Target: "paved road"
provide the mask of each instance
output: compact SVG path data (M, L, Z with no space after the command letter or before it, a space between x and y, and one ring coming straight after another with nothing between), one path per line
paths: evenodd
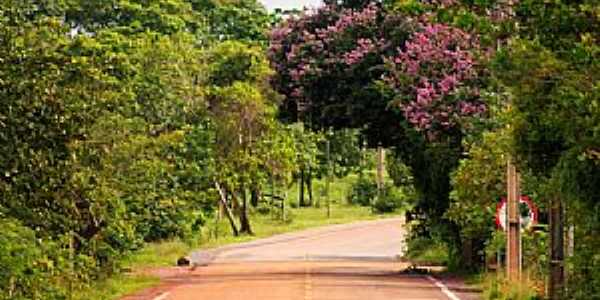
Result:
M257 241L192 254L193 262L202 266L191 269L176 269L164 270L162 285L133 296L127 297L122 300L203 300L338 300L416 300L475 299L472 294L463 298L459 293L447 292L440 282L428 276L407 275L402 272L408 266L396 260L402 251L404 230L400 218L335 226L278 236Z
M192 260L198 264L215 263L258 262L275 261L352 260L396 260L401 254L403 245L404 233L401 219L389 219L379 221L361 222L350 224L332 226L295 233L281 235L256 241L226 247L212 251L201 251L192 254Z

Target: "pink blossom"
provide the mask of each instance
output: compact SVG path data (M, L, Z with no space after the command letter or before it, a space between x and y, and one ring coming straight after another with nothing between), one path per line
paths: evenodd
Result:
M357 42L357 47L353 50L345 54L343 58L344 62L348 65L354 65L362 61L363 58L374 50L376 49L376 45L369 39L359 39Z
M296 88L292 90L291 96L294 97L298 98L302 96L303 94L303 90L299 88Z
M434 130L438 127L448 129L458 124L458 118L476 115L485 112L486 107L477 100L461 101L457 103L450 99L457 96L460 88L461 95L465 93L474 99L479 95L477 89L469 88L470 83L476 76L474 57L470 50L477 49L477 45L468 34L458 29L442 24L423 24L421 30L413 35L398 52L396 56L387 60L394 63L397 73L407 75L412 78L413 84L406 90L402 80L392 78L385 81L397 89L399 94L407 94L412 95L411 100L401 102L400 106L407 120L419 130L425 131Z

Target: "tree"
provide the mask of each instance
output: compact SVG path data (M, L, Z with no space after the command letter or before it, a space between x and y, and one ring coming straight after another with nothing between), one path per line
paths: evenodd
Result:
M206 1L211 3L200 5L196 5L196 8L202 10L209 20L210 26L209 31L211 36L219 41L228 40L237 40L252 43L259 43L264 44L267 40L267 34L269 26L274 22L274 17L268 13L262 4L255 0L235 0L233 1Z
M3 105L0 111L0 139L5 154L0 161L3 176L0 180L0 208L7 216L34 230L38 239L60 241L59 247L68 247L83 259L77 277L91 279L100 267L111 273L120 254L138 248L145 241L187 236L201 225L205 213L211 212L207 204L210 194L203 176L183 177L194 166L198 169L209 166L209 159L186 148L191 137L204 129L206 104L198 85L200 59L195 37L185 32L166 34L149 31L124 31L117 23L94 27L95 32L75 33L66 19L61 2L49 2L39 5L11 2L3 3L0 34L5 42L0 47L3 63L0 67ZM61 261L66 253L59 253L51 261Z
M584 299L600 293L593 282L600 280L600 273L588 271L597 267L597 262L591 258L600 241L597 237L599 223L596 214L590 212L597 208L599 203L600 167L596 153L599 147L598 128L600 117L598 106L600 80L598 58L599 49L597 38L600 28L597 5L592 1L573 3L561 1L548 5L534 0L521 2L515 9L515 20L524 26L519 27L518 36L510 40L498 53L493 69L494 73L511 94L515 145L515 151L522 169L531 169L533 173L543 179L543 195L554 205L560 202L567 207L569 223L575 226L575 256L569 261L568 268L572 271L567 295L561 296L576 299Z
M0 252L6 254L21 250L29 263L10 258L0 260L1 267L10 271L8 276L0 276L2 284L0 297L36 299L62 298L68 284L84 284L104 274L119 270L117 263L123 254L137 249L145 243L174 238L187 238L202 227L207 216L215 212L215 178L231 184L232 192L245 196L249 186L262 186L270 173L282 180L289 177L291 135L272 137L273 133L288 132L274 122L276 94L267 87L266 78L271 72L259 46L234 42L208 47L214 40L234 38L258 39L270 17L255 1L243 1L243 10L232 3L217 3L223 13L213 22L229 21L225 24L211 24L209 10L202 8L209 2L180 0L158 1L121 0L103 1L56 0L52 1L5 1L0 3L0 96L2 100L0 111L0 212L6 232L0 235ZM247 210L240 213L244 231L251 232ZM231 139L232 149L221 148L214 141ZM74 275L64 262L71 260L78 267ZM25 252L24 247L39 249ZM220 26L223 31L210 32ZM48 286L38 286L45 280Z
M296 161L296 173L295 175L299 182L299 201L298 205L301 207L308 207L313 205L313 198L312 179L314 175L314 171L318 169L319 165L317 156L319 151L318 145L322 140L322 135L306 130L304 124L300 123L296 123L292 125L292 133L295 141ZM308 201L306 201L305 194L305 186L308 193Z
M155 0L148 1L136 0L113 0L109 1L91 0L73 0L69 5L65 5L64 20L73 28L81 32L95 32L104 28L111 28L124 34L133 34L142 33L148 30L165 34L171 34L181 32L200 33L205 30L205 17L199 12L194 10L190 1L180 0L159 1Z
M329 4L312 13L288 19L272 31L269 57L277 74L271 82L275 89L286 96L282 108L281 118L288 121L302 120L311 128L360 128L372 148L380 143L396 149L398 158L410 166L420 198L415 208L423 218L426 231L441 227L446 228L445 237L456 246L461 246L456 226L442 217L449 206L450 174L457 166L462 153L462 139L465 132L471 130L471 120L485 117L486 108L479 94L479 88L485 85L485 77L480 72L478 42L466 32L456 27L437 23L427 15L413 17L408 13L391 9L376 1L359 1L360 3Z
M260 47L247 45L241 42L228 41L218 44L208 52L209 72L207 81L211 86L210 92L208 96L210 113L216 129L216 149L218 172L217 179L230 192L239 211L241 227L240 232L252 234L248 213L248 191L252 185L259 184L257 178L263 177L264 155L257 151L265 149L258 146L269 138L270 123L274 115L274 95L266 85L266 78L272 73Z

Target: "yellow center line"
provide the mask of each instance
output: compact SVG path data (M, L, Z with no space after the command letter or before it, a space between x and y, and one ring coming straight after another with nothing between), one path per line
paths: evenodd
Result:
M313 297L312 292L312 283L311 270L309 266L308 265L305 269L304 292L304 300L312 300Z

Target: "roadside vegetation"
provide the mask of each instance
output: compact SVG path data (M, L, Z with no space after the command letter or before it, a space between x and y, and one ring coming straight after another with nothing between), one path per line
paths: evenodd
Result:
M394 152L395 161L408 167L417 197L410 214L411 226L410 256L446 258L449 269L458 267L478 272L489 270L502 274L506 240L503 233L497 230L494 217L497 204L506 194L506 167L509 159L515 162L521 174L521 192L532 199L540 211L540 222L547 225L549 209L560 204L565 209L564 229L558 235L567 236L565 264L566 288L553 290L553 299L594 299L600 297L598 248L600 167L598 127L600 123L599 96L599 52L600 15L597 1L545 1L529 0L509 3L497 1L342 1L286 21L274 29L268 54L276 71L274 89L287 96L282 109L292 118L303 118L315 128L360 128L369 147L383 145ZM520 284L523 291L534 290L535 297L545 297L550 270L550 236L546 226L523 232L523 265L527 279ZM490 299L510 299L511 284L499 279L497 293L488 293ZM368 183L363 190L368 195Z
M0 284L0 299L67 299L76 291L94 290L113 295L156 283L153 278L138 278L118 288L113 283L129 277L121 272L131 266L161 266L193 248L211 247L297 229L374 217L370 214L408 210L410 225L409 255L417 260L433 259L476 272L502 272L506 238L493 222L497 203L506 193L506 164L510 158L521 172L521 189L540 210L541 223L548 224L548 210L562 206L566 257L564 265L567 286L552 291L560 299L596 299L600 297L600 40L600 6L596 0L562 1L370 0L327 0L316 10L270 13L256 0L51 0L0 2ZM524 291L534 290L534 297L545 297L551 261L548 255L551 237L544 225L523 233ZM487 285L489 299L509 299L512 285L500 280ZM376 180L375 154L375 149L386 148L387 181Z
M258 209L251 212L252 224L255 229L254 235L233 236L226 220L209 220L207 224L196 236L186 240L179 239L148 244L139 250L124 257L120 263L123 272L115 276L98 281L76 293L74 299L118 299L123 296L157 284L160 280L144 272L152 269L173 267L178 259L187 255L193 251L209 249L236 243L245 242L265 237L328 225L342 224L398 216L402 211L384 215L375 213L371 208L348 204L344 199L347 190L358 177L351 175L344 178L334 180L331 184L330 215L327 214L327 207L323 205L300 208L296 205L298 196L289 198L285 213L286 217L284 221L279 212L279 207L275 207L273 211L267 211L259 212ZM298 188L295 184L288 189L289 194L298 194ZM316 179L315 186L317 190L326 183ZM322 204L326 199L320 199Z

